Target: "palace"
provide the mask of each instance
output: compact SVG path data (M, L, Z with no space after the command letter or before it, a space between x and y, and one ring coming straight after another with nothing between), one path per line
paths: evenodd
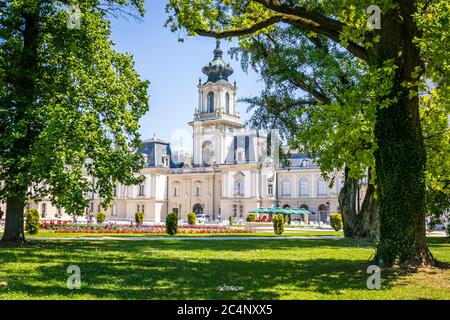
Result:
M290 152L289 168L280 167L272 156L268 156L266 137L253 130L247 130L241 122L236 104L237 86L227 80L234 70L222 58L223 52L218 41L213 58L202 70L207 77L206 81L200 80L198 87L198 106L195 111L193 120L188 124L192 127L193 148L192 153L181 150L172 150L169 143L154 137L143 142L141 151L146 164L140 173L146 178L143 184L136 186L128 186L117 184L114 193L114 200L110 208L105 211L100 207L100 200L96 194L87 194L91 200L87 212L95 215L101 211L105 212L108 220L127 220L134 221L135 212L144 212L146 222L163 222L169 212L175 212L186 222L188 213L193 212L206 215L209 220L226 220L231 216L236 219L242 218L248 211L262 207L305 208L315 213L309 217L309 221L326 220L330 212L339 211L338 196L342 183L342 176L338 173L334 186L330 188L328 183L322 178L319 166L305 154ZM53 207L48 200L38 203L30 203L27 207L36 207L44 217L51 218L65 214Z

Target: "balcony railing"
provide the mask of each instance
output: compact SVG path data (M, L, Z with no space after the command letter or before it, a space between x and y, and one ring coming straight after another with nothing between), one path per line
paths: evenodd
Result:
M235 115L232 115L224 112L220 110L217 110L217 111L209 113L196 112L194 115L194 119L197 120L211 120L220 119L227 120L235 122L239 122L240 120L240 115L237 111Z

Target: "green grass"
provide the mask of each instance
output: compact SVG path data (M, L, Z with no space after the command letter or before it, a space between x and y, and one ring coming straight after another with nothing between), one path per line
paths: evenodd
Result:
M170 238L170 236L166 234L126 234L108 233L104 234L98 233L58 233L47 231L40 231L37 235L27 236L28 239L39 238L69 238L92 237L143 237L148 238L159 237L165 237ZM250 237L279 237L272 232L258 232L254 233L225 234L179 234L174 237ZM344 232L326 231L316 231L300 230L298 231L286 231L281 237L299 237L322 236L342 236Z
M343 239L300 240L198 241L174 241L169 239L160 241L32 241L28 246L20 248L0 247L0 299L450 299L450 270L430 269L404 274L393 271L382 270L382 290L367 290L366 285L367 275L365 271L374 252L373 244L363 241ZM430 247L435 257L444 262L450 263L450 241L444 238L429 238ZM66 288L66 268L71 265L77 265L81 268L82 290L70 290ZM241 291L220 291L216 288L224 285L242 287Z

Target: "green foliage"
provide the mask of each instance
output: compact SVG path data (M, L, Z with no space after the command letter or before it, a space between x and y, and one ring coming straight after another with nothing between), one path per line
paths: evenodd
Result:
M342 215L338 213L332 213L334 214L330 214L330 224L332 228L336 231L340 231L342 229L343 225Z
M26 212L26 216L25 231L26 231L31 235L37 234L39 231L39 222L40 218L39 213L37 209L30 209Z
M135 151L140 145L139 120L148 110L148 81L143 81L135 70L133 56L115 51L105 10L114 10L144 13L142 0L125 1L113 0L101 5L98 0L78 1L83 16L80 29L67 29L68 8L57 1L30 1L3 1L0 10L0 168L14 168L14 170L0 170L0 181L7 181L0 194L0 200L19 198L19 202L28 197L51 197L55 206L63 208L70 214L83 211L88 203L85 192L94 191L100 194L105 207L113 200L113 187L116 181L129 185L142 181L133 174L142 168L142 159ZM97 177L94 185L91 179L86 179L86 174ZM36 186L32 195L27 193L27 187ZM5 234L10 232L8 225Z
M188 217L188 224L191 225L195 225L196 223L196 214L194 212L190 212L192 213L189 213L187 217Z
M178 215L174 213L169 213L166 219L166 232L170 235L172 236L177 234L178 232Z
M449 223L446 228L446 232L448 237L450 237L450 223Z
M144 221L144 213L142 212L136 212L135 215L135 222L138 224L142 224Z
M284 231L284 220L283 215L279 214L276 214L273 219L273 223L274 233L277 235L282 235Z
M251 213L249 213L246 218L246 221L249 222L256 222L256 215Z
M98 223L103 223L106 219L106 214L104 212L100 212L98 213L96 218Z

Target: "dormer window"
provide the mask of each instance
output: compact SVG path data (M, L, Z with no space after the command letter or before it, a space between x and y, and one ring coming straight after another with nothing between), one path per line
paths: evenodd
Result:
M236 151L236 160L238 163L245 162L245 150L242 148L238 148Z
M169 167L169 156L165 155L162 157L162 163L164 167Z

